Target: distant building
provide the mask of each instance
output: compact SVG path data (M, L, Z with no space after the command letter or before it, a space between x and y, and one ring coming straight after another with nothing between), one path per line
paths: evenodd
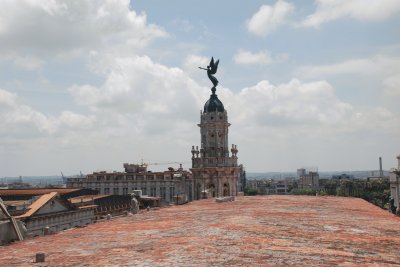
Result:
M275 194L278 194L283 195L288 193L288 185L287 181L283 180L284 181L278 181L274 184L275 188Z
M332 175L332 179L335 180L341 180L348 179L346 180L354 179L354 176L352 175L347 174L343 173L344 174L336 175Z
M398 214L400 214L400 155L397 156L398 164L397 168L395 168L391 169L390 176L390 186L392 201L391 199L391 204L394 208L392 209Z
M127 195L131 193L135 190L142 190L142 194L154 197L160 197L162 201L169 202L173 202L177 195L185 196L187 201L192 201L194 193L193 190L193 180L190 172L184 170L180 167L177 171L171 168L167 171L161 172L155 172L147 171L147 165L130 164L124 163L125 172L95 172L83 178L67 178L67 188L87 188L98 191L101 195Z
M7 186L8 189L23 189L32 188L32 185L28 183L20 182L12 182L14 183L9 183Z
M306 169L304 168L301 168L297 169L297 178L300 179L300 177L306 175Z
M298 186L301 188L305 188L317 190L319 189L319 175L318 171L314 170L312 171L308 171L308 173L307 174L307 170L303 168L297 170L297 174L298 176L299 182Z
M233 145L229 151L228 134L228 128L230 124L228 121L228 116L223 104L218 98L214 89L209 99L205 104L200 116L200 123L201 145L199 150L197 146L192 146L192 166L191 170L193 174L195 192L194 199L200 199L206 197L236 196L239 190L244 189L245 181L245 174L242 167L238 166L238 159L237 155L238 151L237 146ZM241 172L243 177L240 178Z
M257 193L263 195L283 195L288 194L290 186L291 187L293 187L294 183L294 178L286 178L283 180L266 179L248 180L247 182L247 186L248 188L257 189Z

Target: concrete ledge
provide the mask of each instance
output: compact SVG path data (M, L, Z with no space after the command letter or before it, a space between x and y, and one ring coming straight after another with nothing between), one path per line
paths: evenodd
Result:
M230 202L235 200L235 197L233 196L226 196L228 197L224 197L216 198L216 202L219 203L226 202Z

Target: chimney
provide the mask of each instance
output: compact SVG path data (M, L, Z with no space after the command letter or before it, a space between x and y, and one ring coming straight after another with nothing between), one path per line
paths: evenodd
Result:
M383 178L383 174L382 163L382 159L383 158L379 157L379 165L380 169L378 170L380 170L379 175L380 173L380 178Z
M400 153L397 157L398 163L398 170L400 170Z

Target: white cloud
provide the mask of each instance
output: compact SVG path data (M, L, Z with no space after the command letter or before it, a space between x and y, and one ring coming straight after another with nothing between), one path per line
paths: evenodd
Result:
M285 23L287 18L292 12L294 10L294 6L286 1L279 0L272 6L266 5L262 5L258 11L247 21L247 27L248 31L254 34L262 37L266 36L277 29L281 25Z
M362 112L356 112L353 117L350 118L342 124L347 127L347 131L350 132L355 129L371 133L372 132L384 131L386 133L393 133L400 134L400 128L393 126L399 125L400 121L397 115L389 110L385 107L378 106L376 107L370 108Z
M15 106L16 96L16 95L8 91L0 89L0 107L4 108L8 108L13 106L14 104Z
M86 106L91 110L101 125L110 125L122 133L135 132L137 136L148 136L161 135L167 139L185 139L189 142L190 137L196 136L195 128L191 133L186 132L197 120L198 109L202 107L209 95L208 89L201 87L178 68L168 68L154 62L149 57L132 57L130 58L115 58L109 67L110 71L104 83L97 87L89 85L75 86L70 88L70 92L78 104ZM274 129L302 129L310 134L324 133L329 134L352 131L361 131L370 125L370 121L359 119L368 117L365 112L361 112L348 103L344 102L337 98L334 88L327 81L319 81L304 83L296 78L287 83L276 85L271 84L267 81L262 81L253 87L245 88L236 94L227 88L219 87L217 92L235 123L241 130L251 128L257 131L264 132L263 128ZM194 56L187 58L187 62L197 64L209 59ZM185 129L185 138L179 128ZM352 127L356 120L358 127Z
M91 115L90 116L86 116L69 111L63 111L60 116L56 118L52 118L51 121L58 129L62 129L64 131L70 129L75 130L73 131L78 131L86 129L91 129L94 125L96 121L96 120L95 116Z
M204 68L209 64L210 60L211 59L203 56L195 55L188 55L184 60L182 66L185 71L190 73L196 71L194 72L198 72L198 67L204 67Z
M370 134L380 134L381 129L388 135L400 134L400 128L393 125L400 125L400 118L394 113L384 107L375 107L364 109L354 106L341 100L336 96L334 87L326 81L302 82L296 78L286 83L274 85L265 80L258 83L254 87L245 88L238 93L227 92L221 91L219 95L228 111L233 124L236 129L235 135L247 139L245 135L251 135L250 140L261 140L265 135L272 140L284 140L287 145L295 143L298 135L316 138L320 143L323 138L336 138L342 134L363 135L366 131ZM246 142L250 146L254 146L250 143Z
M133 10L129 10L129 0L118 1L110 0L99 2L92 0L55 1L49 0L23 0L19 1L4 1L0 10L0 59L6 57L15 57L17 62L23 63L18 55L25 54L27 59L37 58L41 60L50 59L53 55L65 57L82 55L91 50L97 50L103 53L125 53L130 54L138 49L145 47L154 38L166 36L166 32L156 25L148 24L144 13L138 14ZM31 61L27 66L33 66Z
M0 147L24 145L24 149L33 155L38 150L43 157L57 153L62 149L67 149L66 154L76 168L89 172L96 169L113 168L120 169L121 162L140 158L153 159L183 160L189 151L191 145L198 144L199 132L197 125L199 118L199 110L207 100L210 93L208 89L201 87L192 80L180 69L167 67L154 62L148 57L115 58L109 65L106 80L100 86L86 85L77 85L70 88L70 92L78 104L88 107L90 111L89 116L65 110L58 116L48 115L37 111L21 102L17 95L0 89ZM239 144L242 159L254 166L248 155L254 155L256 150L266 146L273 151L281 146L300 146L296 143L299 135L318 142L339 134L367 133L379 132L382 128L387 133L396 132L399 119L387 109L380 107L365 111L359 110L348 103L341 101L335 94L334 88L327 81L318 81L306 83L294 79L286 83L275 85L264 80L251 87L245 88L236 93L224 87L218 87L217 93L227 109L232 126L230 140ZM89 159L82 164L83 154ZM57 165L53 166L45 170L53 170Z
M239 50L234 56L233 58L234 62L238 64L242 64L246 65L253 64L265 65L269 64L273 61L269 52L267 51L262 51L255 53L251 53L253 52L243 50Z
M91 128L95 120L94 116L85 116L69 111L64 111L59 117L46 115L25 104L19 99L17 95L6 90L0 89L0 136L4 137L3 141L6 142L5 137L23 136L29 139L39 136L50 136L54 134L65 134L67 130L76 131Z
M400 77L399 73L400 65L400 57L387 55L377 55L365 58L352 59L337 63L322 65L316 65L302 66L295 72L297 76L306 79L328 79L336 81L343 77L352 77L353 80L360 79L367 87L365 91L372 90L377 94L381 94L384 96L400 96ZM395 111L398 107L393 107ZM368 87L369 83L372 86Z
M230 131L230 140L239 144L239 155L241 162L245 162L245 166L249 169L262 171L266 169L287 170L289 165L296 167L306 164L318 165L324 169L332 169L331 160L344 168L354 169L356 164L363 166L362 161L356 160L358 149L367 154L374 155L383 148L376 148L371 144L383 144L383 140L390 143L398 139L400 132L400 119L398 115L383 107L361 109L343 101L336 96L334 88L327 81L304 82L294 79L289 82L277 85L272 84L267 81L261 81L254 86L242 90L236 94L220 94L222 100L226 107L232 124ZM346 152L346 158L341 155L342 151Z
M1 175L23 169L26 174L56 173L68 163L70 168L89 172L96 169L121 168L121 163L141 159L161 159L165 161L190 160L190 146L199 142L199 112L210 95L208 79L198 66L206 66L210 59L200 55L212 45L227 40L206 23L196 43L186 43L178 36L149 48L151 41L168 35L162 27L149 24L145 13L138 13L129 8L130 1L108 0L100 2L93 0L32 0L10 1L2 1L0 12L0 59L5 69L10 65L16 67L1 87L10 91L0 90L0 165ZM218 86L217 93L227 110L232 127L230 131L230 141L239 144L241 161L252 168L257 160L257 168L272 169L277 167L264 164L269 161L281 164L282 168L289 168L285 161L288 154L299 153L292 161L295 165L306 156L305 150L317 157L325 156L342 144L346 153L356 150L348 136L358 140L364 138L360 151L366 146L377 143L379 133L387 146L399 136L399 116L393 112L397 107L356 107L338 97L333 86L328 82L327 76L350 74L357 79L362 75L373 78L374 84L379 80L387 94L398 95L400 60L398 56L377 55L366 58L356 58L333 64L303 66L298 71L296 77L301 77L282 84L274 84L265 80L242 90ZM266 36L286 24L295 7L287 1L278 1L271 5L263 5L246 23L248 31L258 36ZM385 13L375 6L376 13L363 17L354 13L354 1L332 3L332 12L326 8L334 1L319 2L321 6L310 18L309 26L315 26L344 16L370 21L375 16L389 16L397 12L397 3L392 2L392 11ZM42 106L43 102L31 97L33 88L38 88L37 83L28 88L23 86L30 83L32 75L22 78L20 69L39 70L40 79L48 81L43 92L51 88L69 87L70 96L79 107L71 105L70 100L52 96L51 104ZM238 50L233 59L238 64L269 64L287 60L287 55L276 55L264 50ZM183 31L192 31L191 21L177 20L172 23ZM176 64L181 63L181 69L158 63L154 58L166 62L170 59ZM236 77L236 73L229 73L231 79L252 79L257 76ZM207 86L203 87L193 80L198 75ZM171 57L180 50L182 62ZM95 74L81 73L86 67ZM45 68L60 66L57 72ZM222 68L219 76L230 69ZM328 149L317 154L319 147ZM48 64L49 60L57 60L56 64ZM383 6L390 2L381 0ZM360 14L366 11L361 7ZM325 162L333 162L331 158Z
M175 139L177 134L179 139L197 135L195 131L183 137L178 127L189 129L191 125L197 121L198 109L202 107L209 95L208 89L201 87L187 76L182 70L175 68L170 68L154 62L149 58L145 57L116 58L110 63L107 78L103 84L97 87L89 85L74 86L70 88L70 92L77 103L88 107L95 115L99 123L105 125L109 124L123 132L134 132L139 136L147 136L161 135L167 139ZM295 129L312 134L362 131L366 129L370 129L371 121L366 119L376 117L382 124L382 116L375 116L367 115L369 111L360 111L348 103L342 101L335 95L335 91L331 84L323 80L305 83L295 79L287 83L274 85L265 80L252 87L246 88L237 93L220 86L217 91L219 97L223 102L235 124L241 129L252 129L263 132L264 127L275 129ZM208 59L197 56L190 56L185 61L188 65L206 63ZM375 114L385 114L392 118L396 117L387 110L383 112L371 112Z
M197 113L197 107L201 106L199 99L206 97L205 93L205 89L199 86L184 73L181 69L175 68L171 68L155 63L149 58L145 56L144 57L116 58L112 61L108 62L110 71L104 84L98 87L87 85L71 87L69 90L77 103L89 107L93 112L104 113L121 114L127 120L135 120L131 123L138 125L146 131L155 128L153 124L162 125L164 119L173 128L176 123L193 119L193 115Z
M303 66L298 69L296 75L307 78L325 78L332 75L354 74L368 76L379 76L384 77L391 76L397 73L400 68L400 58L392 56L384 55L377 55L365 58L352 59L337 63L332 64Z
M397 75L390 76L385 79L384 78L383 85L384 83L385 92L389 95L393 95L400 96L400 74L395 74Z
M21 69L30 70L30 71L39 69L40 68L41 68L44 63L44 61L34 57L24 56L26 57L18 57L14 58L14 65L17 67Z
M316 0L317 9L314 13L308 16L302 23L303 26L310 27L318 27L324 23L346 17L362 21L381 21L395 15L400 12L400 1L396 0L371 0L367 1L363 0Z
M335 96L333 87L325 81L321 81L308 83L303 83L295 78L287 84L273 85L266 81L262 81L253 87L243 89L237 96L236 104L238 104L237 110L241 112L237 115L243 118L243 122L247 124L259 125L273 127L286 127L302 125L334 125L346 118L353 112L353 107L349 104L342 102Z
M33 134L37 131L42 132L46 131L49 127L45 116L39 112L35 111L30 107L26 105L19 103L17 95L5 90L0 89L0 128L1 130L0 135L9 135L17 131L25 129L27 127L32 129L25 134Z
M181 19L174 19L172 23L174 26L175 27L179 29L180 31L185 32L187 33L192 31L194 28L192 24L187 20Z

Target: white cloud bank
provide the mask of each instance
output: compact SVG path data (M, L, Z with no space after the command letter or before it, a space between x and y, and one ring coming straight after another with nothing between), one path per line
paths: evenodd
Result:
M152 39L167 36L166 32L159 26L148 24L144 13L138 14L133 10L129 10L130 0L108 0L99 2L94 0L78 0L64 1L42 0L22 0L20 1L3 1L0 10L0 58L11 59L18 66L33 70L39 68L45 59L49 60L55 56L63 58L75 57L79 55L84 55L89 51L104 51L108 53L125 54L133 53L149 44ZM25 55L22 59L20 55Z
M313 77L324 77L332 75L345 74L355 74L374 75L393 74L397 73L400 68L400 57L384 55L374 55L374 56L363 58L350 59L342 62L332 64L320 65L313 65L300 67L297 74L304 76L308 78Z
M199 106L199 101L203 89L195 83L179 68L170 68L154 62L147 56L139 57L139 56L134 57L114 58L109 67L110 71L104 84L98 88L90 85L76 86L69 89L76 102L81 105L89 107L92 111L99 112L105 111L110 112L139 114L142 115L144 121L146 116L155 116L160 119L174 118L176 120L187 117L188 113L181 110L193 111L198 109L193 106Z
M0 148L13 151L28 150L30 154L40 153L41 157L47 158L46 154L62 153L75 167L87 172L95 170L100 166L115 166L120 169L120 163L140 156L149 159L176 160L189 159L190 146L199 142L198 122L199 111L210 95L209 89L201 87L192 80L180 69L167 67L154 62L148 57L115 58L111 65L105 81L100 86L86 85L77 85L69 89L77 104L88 108L89 114L80 114L67 110L57 116L47 115L24 104L18 96L5 90L0 90ZM252 160L255 154L260 159L261 147L276 150L283 146L280 156L291 146L303 149L314 149L296 143L298 139L310 139L319 144L326 138L339 142L337 135L356 135L366 132L370 133L400 134L398 130L399 119L387 109L380 107L369 110L359 110L338 98L332 85L323 80L305 83L296 78L286 83L274 85L264 80L251 87L245 88L236 93L226 88L219 87L217 92L227 111L232 125L230 140L238 144L242 148L240 156L244 163L248 162L251 169L263 164L256 160ZM26 146L17 148L15 144ZM17 154L15 161L22 156ZM51 152L42 152L48 148ZM282 158L280 164L285 165ZM54 170L48 166L49 171Z
M139 56L138 51L146 46L152 39L168 35L162 28L147 23L145 14L139 14L128 8L129 1L107 1L99 3L93 0L65 1L5 1L0 12L0 59L11 60L17 67L34 70L46 65L45 59L55 56L61 57L76 56L84 63L90 62L90 68L104 78L100 84L77 84L67 90L82 112L73 111L74 106L55 115L42 112L27 104L23 98L7 90L0 90L0 168L5 175L21 170L26 174L55 174L68 163L66 168L90 172L99 168L108 169L111 165L119 169L122 162L134 160L140 157L175 161L190 158L190 145L199 143L199 113L210 94L209 89L201 86L191 79L185 70L207 65L209 58L193 55L186 58L183 63L183 69L169 67L158 63L148 56ZM333 140L330 150L342 143L335 134L354 134L362 137L366 133L384 132L385 137L392 134L399 134L399 118L385 108L377 107L362 111L338 98L332 85L317 75L351 72L356 68L367 72L383 68L394 69L398 61L379 58L371 60L360 59L335 66L307 66L300 71L304 76L312 78L313 82L304 82L298 79L293 79L286 83L274 85L264 79L253 86L234 92L219 85L217 93L227 109L232 125L230 139L241 147L240 157L250 166L265 166L264 170L273 169L257 161L264 160L264 150L274 150L278 153L267 153L288 168L283 158L292 151L292 146L311 153L316 150L304 144L295 144L301 140L310 139L322 147L326 138ZM263 6L248 22L249 31L260 36L266 36L284 23L294 7L285 1L278 1L274 6ZM240 64L268 64L272 57L265 51L255 52L239 51L236 62ZM393 91L398 79L395 73L386 73L385 85ZM293 160L296 165L305 153ZM370 138L365 143L371 143L376 139ZM375 68L378 61L384 65ZM366 64L373 70L364 70Z
M307 17L302 23L303 26L310 27L318 27L323 24L332 21L343 18L350 18L362 21L381 21L397 14L400 12L400 1L396 0L321 0L315 0L317 8L315 12Z
M254 64L266 65L272 63L272 59L270 53L267 51L262 51L255 53L248 51L243 50L240 50L234 55L233 59L235 63L247 65Z
M285 23L287 18L292 12L294 9L293 5L285 1L279 0L272 6L266 5L262 5L259 9L247 22L247 27L248 31L258 36L265 37L269 34L276 30L277 28Z
M234 54L233 59L233 60L236 64L247 65L268 65L274 63L281 63L287 60L290 57L286 54L280 54L272 56L270 52L266 50L262 50L258 52L253 52L241 49L240 49Z
M266 81L262 81L253 87L243 89L237 96L239 104L239 109L245 112L243 122L266 126L288 127L292 125L333 125L349 117L353 112L352 106L346 103L342 102L335 96L333 87L329 83L322 81L307 83L303 83L296 78L285 84L273 85Z
M389 95L400 96L400 74L395 74L384 79L383 84L384 84L385 92L385 93Z
M0 89L0 135L2 138L20 136L24 136L29 139L32 137L54 135L66 133L68 130L79 131L91 128L95 122L94 116L86 116L75 113L71 111L65 111L58 116L53 116L44 114L23 103L18 97L17 95L6 90Z
M324 77L327 78L331 76L346 75L356 75L362 77L370 78L373 77L381 81L383 90L386 94L394 96L400 95L400 75L397 73L400 68L400 57L385 55L374 55L373 57L350 59L342 62L331 64L302 66L296 71L296 75L308 79L319 79Z

